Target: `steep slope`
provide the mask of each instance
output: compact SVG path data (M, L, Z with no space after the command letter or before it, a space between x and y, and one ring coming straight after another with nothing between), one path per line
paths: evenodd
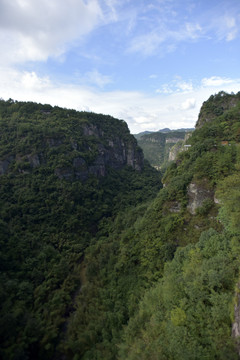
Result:
M240 93L233 95L220 93L211 97L203 104L195 130L187 143L192 146L178 154L176 161L169 166L163 178L164 187L155 196L159 180L150 169L136 170L128 167L121 170L107 168L108 176L90 176L85 180L80 180L75 177L61 178L55 172L55 165L32 180L32 176L38 167L22 172L11 163L2 178L2 219L1 226L3 234L1 260L4 272L1 281L1 294L4 304L1 328L4 341L1 354L6 359L20 358L53 359L175 359L237 359L239 351L236 336L240 333L239 312L239 271L240 265L239 218L240 214L239 191L240 151L239 141L240 117ZM88 166L94 162L96 158L90 158ZM87 161L88 150L82 157ZM203 115L206 108L208 122ZM10 156L9 147L5 154Z
M157 172L144 162L142 152L137 145L135 138L131 136L125 122L106 116L58 108L46 105L0 100L0 231L0 264L1 268L0 283L1 312L0 321L1 342L0 355L1 359L52 359L55 355L55 350L60 338L64 338L69 317L75 301L75 297L84 281L84 270L82 263L86 249L93 241L101 226L101 222L129 206L134 206L153 197L162 186Z
M240 209L239 202L239 180L240 158L239 136L240 122L240 93L233 95L221 93L211 97L203 104L197 124L197 128L190 139L191 147L188 151L180 154L176 163L170 167L165 175L165 188L159 192L165 197L162 205L155 199L155 209L152 208L152 223L158 222L158 227L165 219L160 219L159 213L165 207L165 214L173 212L178 225L178 232L173 228L167 232L166 241L169 242L170 234L175 233L177 248L172 261L168 261L164 266L163 276L146 291L135 315L131 317L123 337L124 340L120 347L119 359L146 359L150 358L169 359L237 359L239 350L239 297L235 288L239 282L240 250L239 233L240 229L239 224ZM207 108L207 120L203 115Z
M186 151L179 154L176 162L169 167L163 179L165 186L148 206L142 205L122 212L112 221L103 223L94 245L89 247L84 262L86 269L86 281L81 293L76 299L75 310L71 316L66 337L59 346L70 358L77 356L81 359L183 359L234 359L238 357L234 341L231 335L233 321L235 329L239 329L239 317L234 321L235 288L239 277L240 251L238 222L240 211L238 199L239 187L240 151L238 141L238 130L240 126L240 102L236 100L236 106L225 111L194 131L189 141L192 146ZM231 146L225 146L226 135ZM239 95L230 95L235 100Z

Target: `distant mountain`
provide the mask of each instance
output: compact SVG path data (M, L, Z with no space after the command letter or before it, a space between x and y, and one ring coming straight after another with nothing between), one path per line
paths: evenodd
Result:
M170 155L171 148L177 143L180 145L176 148L180 149L183 144L184 140L188 138L190 133L195 129L189 129L170 130L168 127L163 129L156 132L146 132L134 135L138 142L138 144L143 150L144 156L150 163L155 168L159 169L166 165L169 161L173 159L172 154Z
M133 134L133 135L136 139L140 139L141 137L145 135L153 133L150 131L143 131L145 132L141 132L137 134Z
M195 128L182 128L175 130L170 130L172 131L185 132L189 132L194 131Z
M165 129L158 130L158 132L165 133L171 132L171 129L167 128L163 128Z
M177 132L175 131L180 132L190 132L194 130L194 128L185 128L175 129L163 128L165 129L161 129L157 131L146 131L135 134L132 135L137 139L141 138L142 136L154 133L162 133Z

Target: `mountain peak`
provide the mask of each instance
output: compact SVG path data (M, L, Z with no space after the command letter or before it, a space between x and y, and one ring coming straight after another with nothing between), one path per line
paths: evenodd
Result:
M207 122L211 121L218 116L222 115L226 110L230 110L232 108L236 106L240 99L240 93L239 91L236 95L234 94L229 94L223 91L222 91L214 95L211 95L208 100L204 102L200 110L200 111L196 125L196 129L201 127Z

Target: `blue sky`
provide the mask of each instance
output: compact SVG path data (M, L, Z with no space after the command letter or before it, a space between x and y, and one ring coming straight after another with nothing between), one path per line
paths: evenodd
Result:
M194 127L201 105L209 96L222 90L237 93L240 89L240 0L71 0L0 0L0 44L1 48L0 67L0 97L5 99L28 100L112 115L127 122L132 133L148 130L154 131L166 127L174 129L184 127Z

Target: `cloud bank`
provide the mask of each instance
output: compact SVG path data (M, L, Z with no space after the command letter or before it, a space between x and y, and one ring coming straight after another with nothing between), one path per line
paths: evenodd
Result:
M147 129L156 131L161 128L168 127L173 129L184 127L194 127L197 120L198 114L203 101L207 100L209 96L223 90L227 92L238 92L240 88L240 79L229 79L217 77L204 78L200 83L195 86L188 87L188 92L185 91L185 86L182 86L182 91L174 92L165 97L160 94L150 96L149 94L137 91L104 91L100 88L88 87L81 85L77 85L62 83L55 83L48 77L40 77L34 72L21 72L10 68L0 73L2 81L0 84L0 94L2 98L7 99L11 98L21 101L33 101L38 102L86 111L91 111L99 113L108 114L127 121L127 122L132 133L137 133ZM185 83L190 84L187 80ZM101 81L105 81L104 77Z

